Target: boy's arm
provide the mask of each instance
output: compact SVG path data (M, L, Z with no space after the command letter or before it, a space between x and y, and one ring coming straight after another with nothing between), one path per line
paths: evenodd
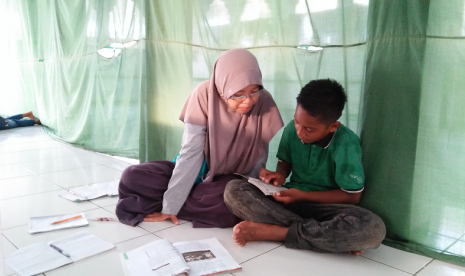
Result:
M276 172L281 174L287 178L291 172L292 170L292 164L284 161L282 160L278 160L277 169L276 167Z
M342 190L318 191L303 191L293 188L284 191L280 191L273 196L276 200L287 204L288 203L299 201L309 201L318 203L331 204L358 204L361 198L361 192L353 193L349 193Z
M292 169L292 164L281 160L278 161L276 172L273 172L266 169L265 168L261 169L260 174L260 179L266 183L272 184L276 186L284 184L287 177L290 173Z

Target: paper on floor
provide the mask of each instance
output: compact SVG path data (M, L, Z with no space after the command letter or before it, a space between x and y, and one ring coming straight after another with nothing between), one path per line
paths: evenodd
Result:
M68 190L67 192L60 194L60 196L71 201L78 202L94 199L105 196L118 196L118 191L119 179L114 179L114 180L102 182L81 186L75 187Z
M77 261L100 253L114 248L115 246L86 231L82 231L71 235L45 243L37 243L19 249L6 256L4 260L10 267L22 276L39 274ZM51 244L69 255L69 258L50 246Z
M71 214L65 214L49 216L35 217L31 217L29 223L29 233L32 234L38 233L58 230L72 228L87 226L88 222L86 218L84 213L73 213ZM56 224L51 223L59 221L66 219L75 217L77 216L81 216L81 218L74 219Z

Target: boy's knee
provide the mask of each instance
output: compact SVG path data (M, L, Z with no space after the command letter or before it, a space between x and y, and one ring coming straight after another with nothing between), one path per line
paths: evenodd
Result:
M373 216L372 223L372 228L375 235L375 239L378 241L379 245L385 237L386 235L386 228L384 223L382 219L377 215L373 213L372 212Z
M369 221L369 222L366 227L364 232L365 234L366 248L375 248L379 247L379 246L385 237L386 233L386 230L385 225L382 219L377 215L370 211L366 210L365 219Z
M224 195L224 200L226 204L230 209L232 205L233 206L241 197L240 194L242 192L241 187L243 185L244 181L239 179L235 179L228 182L225 188Z

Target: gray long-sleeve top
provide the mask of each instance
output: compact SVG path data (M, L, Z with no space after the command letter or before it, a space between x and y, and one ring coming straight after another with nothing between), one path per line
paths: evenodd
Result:
M193 186L204 160L204 150L206 135L206 127L192 124L185 123L185 126L180 154L177 158L175 167L167 189L164 195L162 214L177 214L186 200ZM258 179L259 171L266 166L266 162L268 157L268 146L265 151L260 157L257 163L248 175Z

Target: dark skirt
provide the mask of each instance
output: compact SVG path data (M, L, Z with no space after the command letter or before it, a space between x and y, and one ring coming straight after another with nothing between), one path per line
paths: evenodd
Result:
M116 208L116 214L120 222L128 225L135 226L142 222L145 216L154 212L161 212L164 194L167 189L175 164L169 161L152 161L128 167L123 173L119 185L119 201ZM223 196L226 185L229 181L237 178L233 175L222 175L220 176L215 176L212 182L204 182L194 186L181 209L177 215L178 219L192 221L194 228L217 227L223 228L232 227L241 220L231 213L225 204Z

